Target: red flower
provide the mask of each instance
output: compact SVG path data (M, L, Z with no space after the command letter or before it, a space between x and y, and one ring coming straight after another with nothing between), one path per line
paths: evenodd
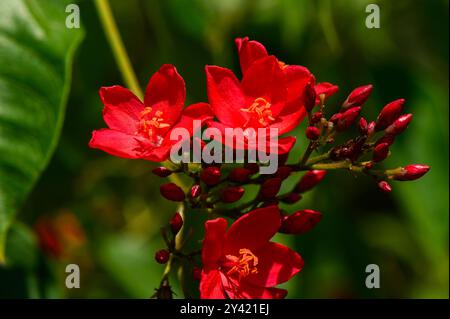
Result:
M203 268L200 286L200 294L203 299L222 299L226 298L237 299L251 299L255 298L272 299L284 298L288 294L286 290L273 287L287 281L302 269L303 261L300 255L283 245L269 241L277 232L280 226L280 216L279 209L275 206L270 206L252 211L236 220L227 231L227 221L221 217L204 223L206 231L202 249L202 256Z
M316 103L319 103L319 95L323 94L328 97L338 91L338 86L325 82L315 84L315 79L308 69L302 66L296 65L288 65L283 62L278 60L279 64L287 78L287 86L290 99L288 100L295 100L297 96L302 94L304 86L309 82L313 85L316 92ZM256 41L248 39L248 36L243 38L238 38L235 40L238 51L242 73L244 75L252 64L258 60L267 57L268 55L266 48L260 43Z
M249 67L240 83L230 70L215 66L206 66L208 93L208 97L213 111L219 122L212 121L208 122L208 126L219 130L223 139L227 135L226 128L254 129L254 143L251 138L234 139L226 138L220 142L228 144L227 146L237 149L257 149L269 152L271 147L277 147L275 154L283 154L289 151L295 142L295 137L287 137L279 139L277 144L270 135L269 128L277 129L277 134L281 135L295 128L304 116L305 112L299 96L295 109L293 103L288 103L288 96L286 86L286 79L275 57L269 56L254 63ZM258 132L261 127L265 129L266 146L256 142L261 138Z
M166 160L169 156L171 147L178 141L170 141L170 132L175 128L185 128L193 135L193 119L204 121L213 118L208 104L204 103L193 104L183 109L185 98L185 86L183 78L179 75L175 67L171 65L163 65L151 78L147 86L143 103L129 90L120 86L102 87L99 92L102 101L104 105L103 117L109 129L95 130L89 143L90 147L100 149L110 154L121 157L135 159L139 158L157 162Z

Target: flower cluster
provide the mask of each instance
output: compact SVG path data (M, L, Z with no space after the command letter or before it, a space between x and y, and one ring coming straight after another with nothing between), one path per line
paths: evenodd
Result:
M382 108L376 120L370 121L361 116L362 108L372 92L372 85L364 85L353 90L335 113L328 111L328 99L339 90L337 86L327 82L317 83L313 74L303 66L289 65L269 54L263 45L247 38L236 39L242 76L240 81L231 70L216 66L206 66L208 103L199 103L184 107L185 93L184 81L173 65L163 65L151 78L146 89L143 102L128 90L119 86L100 88L100 96L104 105L103 116L108 128L94 131L89 145L119 157L160 162L168 160L175 145L184 142L204 148L206 142L193 136L198 130L212 128L222 133L211 138L237 152L274 149L278 162L276 172L262 175L260 169L264 164L256 161L228 164L218 162L182 163L167 162L153 170L154 175L172 180L160 187L161 195L167 199L180 203L180 212L175 214L162 232L167 247L155 253L155 261L168 265L155 295L160 298L172 298L168 275L178 260L187 260L193 280L197 280L201 298L284 298L288 291L275 287L281 283L286 282L302 269L303 261L299 254L285 246L269 240L277 233L297 235L310 231L321 219L323 214L311 209L305 209L289 214L279 207L279 203L292 204L301 200L303 194L312 189L323 180L328 170L342 169L371 177L382 191L391 192L390 180L409 181L422 177L429 169L427 165L412 164L392 169L384 169L380 164L389 156L391 147L397 136L405 131L412 118L412 114L404 114L405 99L394 100ZM300 159L287 158L296 140L295 136L287 135L304 120L308 123L305 133L308 142ZM204 224L185 231L183 225L193 210L205 212L209 218ZM203 242L197 251L185 251L184 245L190 236L180 237L193 232L204 232ZM247 133L240 137L230 136L229 128L251 129L257 134L264 134L264 143L253 143ZM289 192L280 194L282 183L297 172L305 172ZM171 138L176 128L185 128L190 134L189 140ZM258 192L249 200L242 200L248 185L259 185ZM192 181L190 186L182 185L176 174L183 174ZM338 143L349 134L340 134L353 129L356 136ZM200 121L200 126L193 125L195 120ZM269 130L277 134L265 134Z

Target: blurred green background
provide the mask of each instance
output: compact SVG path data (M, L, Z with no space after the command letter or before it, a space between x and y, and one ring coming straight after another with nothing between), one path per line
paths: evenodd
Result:
M142 87L146 86L149 76L164 63L174 64L187 83L187 104L206 100L204 64L214 64L230 68L240 74L233 38L247 36L263 43L269 51L286 63L304 65L314 73L318 81L327 81L339 85L341 91L330 99L329 106L338 105L355 86L372 83L375 90L362 111L366 118L374 119L383 105L397 98L406 98L406 111L414 114L414 119L407 132L399 137L386 164L391 167L412 163L427 163L432 169L423 179L408 183L395 183L392 194L381 193L370 178L350 175L346 172L330 172L322 184L289 209L310 208L323 212L323 220L313 231L297 238L279 235L279 239L298 251L306 261L303 271L288 283L289 298L449 298L448 273L448 194L448 55L448 0L419 1L323 0L319 1L277 0L208 0L128 1L110 0L114 15ZM101 115L102 105L98 96L98 87L124 83L101 26L93 1L79 1L84 38L74 57L72 81L62 133L54 155L18 215L18 221L9 234L7 250L10 262L0 270L0 297L73 297L90 298L126 297L149 298L157 287L164 267L153 262L154 252L163 246L158 229L166 223L177 207L160 198L158 188L162 181L150 173L155 165L148 162L119 159L87 147L92 129L104 127ZM38 250L32 230L46 223L62 230L63 246L49 254ZM67 290L64 285L66 263L78 263L81 268L81 289ZM371 3L380 5L381 29L365 28L366 6ZM371 263L379 265L381 272L381 289L367 289L365 267ZM294 153L299 155L305 146L304 123L295 132L298 138ZM183 296L176 285L177 298Z

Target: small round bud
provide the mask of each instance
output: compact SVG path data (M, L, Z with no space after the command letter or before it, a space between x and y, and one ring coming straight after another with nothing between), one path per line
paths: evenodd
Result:
M214 166L210 166L204 169L203 169L200 175L200 179L206 184L210 186L216 185L220 182L221 174L220 170L218 167Z
M294 192L287 194L282 200L282 202L289 204L293 204L301 200L302 196L300 194Z
M252 172L251 170L246 168L242 168L238 167L238 168L233 169L230 173L228 177L229 180L233 182L239 183L243 183L247 182L250 176L251 174L252 176Z
M320 135L320 131L317 127L313 126L308 126L306 130L306 137L310 140L316 140L318 139Z
M170 252L165 249L161 249L155 253L155 258L156 262L160 264L164 264L168 261L170 256Z
M311 125L313 125L319 123L322 117L323 117L323 113L321 112L318 112L314 113L311 117L311 122L310 120Z
M378 187L384 192L388 193L392 191L392 188L388 182L384 181L380 181L378 184Z

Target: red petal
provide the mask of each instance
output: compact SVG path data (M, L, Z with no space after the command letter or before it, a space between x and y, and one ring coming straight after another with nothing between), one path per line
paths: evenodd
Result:
M190 105L183 110L182 115L179 121L172 129L179 128L186 128L192 136L194 134L193 129L194 129L193 124L193 120L199 120L203 125L207 121L212 120L213 116L212 111L208 103L198 103Z
M281 135L290 131L296 127L297 127L300 122L305 118L306 114L306 110L302 107L298 108L297 107L297 111L290 114L280 114L277 120L279 120L273 124L269 126L272 128L276 128L280 131L278 131L278 135ZM284 109L283 112L281 113L284 113Z
M221 275L219 271L215 269L206 271L203 269L201 276L201 280L199 290L200 288L200 299L225 299L224 291L222 285Z
M178 73L176 69L173 65L165 64L151 77L147 86L144 99L144 104L148 107L153 107L153 113L157 111L162 111L163 113L162 117L165 123L172 125L177 121L181 113L185 99L185 84L183 78Z
M203 241L202 248L202 260L204 267L214 267L217 262L223 255L223 247L224 241L227 225L227 221L223 218L219 218L207 221L205 224L205 237Z
M222 274L222 284L226 294L230 299L281 299L285 298L287 294L287 290L276 288L270 288L260 287L254 286L248 283L243 281L239 282L237 280L229 278Z
M251 65L244 76L242 82L242 90L247 97L250 97L250 105L254 99L261 97L267 100L271 105L271 110L274 117L278 115L285 106L287 95L285 77L278 63L277 59L273 56L269 56L266 58L260 59Z
M257 264L258 273L249 275L244 279L253 285L265 287L272 287L287 281L303 268L304 262L299 254L285 246L274 242L269 242L268 244L262 247L258 251L253 252L258 258L259 263Z
M267 56L268 54L264 46L260 43L256 41L249 41L248 36L243 38L239 38L235 39L235 41L238 51L242 74L244 74L251 65L256 61Z
M113 86L109 87L102 87L99 91L100 97L104 105L103 114L104 119L109 128L115 130L130 134L133 134L137 131L140 114L143 111L144 107L141 101L129 90L120 86Z
M287 84L288 102L298 102L301 98L303 94L303 90L307 83L312 82L312 75L309 70L305 67L296 65L288 65L283 71L286 77Z
M231 254L237 257L239 249L246 248L252 251L257 251L261 247L265 246L278 230L280 226L280 216L278 206L270 206L268 207L256 209L242 216L233 223L225 236L224 255Z
M318 103L320 99L319 100L319 95L321 94L325 94L326 99L327 98L332 95L336 93L338 90L339 89L338 86L332 84L327 82L323 82L316 84L315 87L314 86L316 93L316 103Z
M291 150L294 145L296 141L296 138L292 136L288 136L288 137L278 139L278 150L277 154L282 155L287 153Z
M89 143L89 147L100 149L112 155L125 158L129 158L133 159L138 158L142 158L143 153L147 147L150 147L147 140L139 136L135 136L126 134L118 131L107 129L100 129L102 130L97 130L92 133L92 137Z
M206 66L207 84L208 98L213 111L215 115L219 120L221 122L227 125L231 125L232 127L239 126L245 123L245 118L241 113L240 109L247 107L246 99L241 91L241 87L239 82L231 70L215 66Z

